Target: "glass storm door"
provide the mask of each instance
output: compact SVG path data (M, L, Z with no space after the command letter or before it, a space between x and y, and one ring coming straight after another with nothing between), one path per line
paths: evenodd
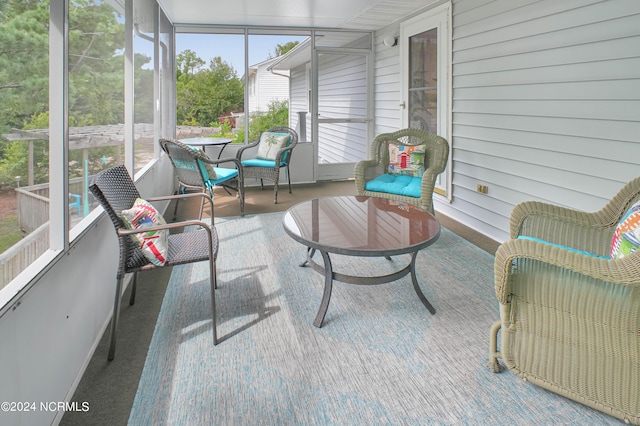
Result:
M401 28L402 84L402 93L403 99L401 105L404 109L402 120L403 127L418 128L442 136L450 142L449 131L449 42L448 18L449 14L448 4L425 13L404 23ZM450 166L438 178L436 185L436 193L447 196L449 192L449 174Z

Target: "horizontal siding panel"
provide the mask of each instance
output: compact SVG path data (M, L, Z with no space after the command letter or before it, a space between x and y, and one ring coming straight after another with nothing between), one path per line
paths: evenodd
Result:
M523 16L523 8L530 4L539 2L539 0L510 0L506 2L486 1L485 0L479 1L475 1L458 2L453 9L455 16L454 24L455 32L461 36L468 35L472 35L482 31L477 27L484 25L484 28L492 28L490 24L494 18L499 17L498 23L493 22L493 27L509 24L520 21L527 18ZM499 23L504 21L504 24ZM465 3L467 7L463 6Z
M523 100L506 103L499 100L459 100L454 103L454 113L485 114L512 115L519 115L533 117L576 118L598 120L627 121L640 121L640 99L638 100L594 100L574 101L556 100L552 102L545 100Z
M599 139L638 143L638 135L640 135L640 121L633 122L623 121L613 123L606 121L541 117L529 117L498 115L488 115L457 113L454 125L462 124L471 126L513 130L524 132L531 132L594 138Z
M555 152L585 156L634 165L640 157L640 143L634 142L614 142L610 140L598 139L587 137L580 137L572 135L552 135L539 132L525 132L501 129L476 127L460 125L454 125L454 135L456 143L456 148L473 151L478 150L485 150L481 142L494 142L500 144L516 146L526 148L533 147L550 152Z
M635 159L630 159L625 162L613 160L604 160L598 157L589 156L580 151L573 153L560 153L542 149L538 146L525 147L492 142L468 140L461 138L456 138L456 144L458 152L466 152L468 156L480 155L484 158L488 156L492 158L489 163L495 162L501 165L508 163L526 164L536 167L538 174L546 173L548 169L560 170L565 172L602 177L606 176L610 180L625 181L638 172L638 166Z
M635 0L627 0L624 9L612 8L608 2L600 3L595 5L548 16L533 20L527 15L528 20L515 25L503 26L493 30L486 30L471 37L457 37L455 41L457 50L465 50L482 57L487 46L498 44L489 48L495 50L505 50L508 55L508 48L517 51L528 51L533 45L537 48L552 48L569 45L593 42L604 39L612 39L638 33L637 23L640 10L640 3ZM559 8L567 6L569 2L556 2ZM589 25L589 32L585 34L584 25ZM566 19L570 13L571 20ZM574 3L584 3L580 1Z
M472 87L511 85L566 82L614 80L634 79L640 77L640 57L602 61L598 61L518 69L492 72L488 73L459 74L454 76L453 84L456 89ZM462 70L455 68L458 72Z
M590 5L606 4L609 0L532 0L524 0L510 1L496 1L483 7L474 9L472 14L465 15L458 17L454 20L455 40L467 37L475 37L487 31L508 27L515 27L520 24L532 21L542 21L545 17L572 11L567 26L572 22L575 11Z
M599 173L592 171L582 174L569 171L565 168L558 168L542 167L538 164L533 164L522 161L507 160L497 157L493 157L479 153L457 150L454 159L457 167L461 167L460 163L466 163L470 165L480 164L485 168L499 170L505 177L503 182L508 182L511 176L542 183L557 188L549 193L549 199L558 201L558 189L568 190L580 193L595 193L596 188L603 188L603 184L608 180L618 188L622 186L616 179L609 179L610 172Z
M454 88L453 100L492 100L502 100L506 101L515 100L547 100L551 101L560 100L636 100L640 99L640 78L633 80L594 81L578 82L566 82L535 84L528 84L501 86L483 87Z
M525 201L533 200L575 208L585 211L596 211L602 208L608 201L624 185L614 181L599 181L597 187L592 187L589 192L571 190L555 183L550 184L516 175L489 170L475 165L462 162L458 164L458 172L456 175L456 186L471 192L475 191L475 186L480 183L488 186L489 190L488 194L491 204L491 208L495 210L497 214L509 216L513 206Z
M493 2L495 0L476 0L472 2L468 1L460 0L452 0L452 10L454 15L459 19L461 23L465 22L465 16L471 16L471 20L476 20L475 15L470 15L471 11L473 14L477 10L489 3Z
M587 63L615 60L623 58L636 58L640 56L640 35L627 38L603 41L595 43L522 53L514 54L508 56L498 55L494 57L467 62L460 59L465 56L454 51L453 60L455 70L454 75L476 74L518 69L537 68L566 64Z
M573 28L562 31L558 31L511 40L500 38L492 39L490 44L464 49L456 44L456 62L466 62L495 57L502 57L531 52L555 49L571 49L577 46L582 46L587 43L594 43L598 45L615 40L623 39L630 36L638 36L640 32L640 15L636 14L622 19L612 20L598 23L589 27L588 37L584 37L584 27ZM627 52L620 50L621 56L626 56Z

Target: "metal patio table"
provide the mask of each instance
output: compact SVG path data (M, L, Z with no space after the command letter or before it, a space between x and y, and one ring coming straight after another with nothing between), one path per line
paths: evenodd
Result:
M325 276L323 297L313 325L321 327L329 305L334 280L346 283L364 285L374 285L388 283L399 279L410 273L414 289L421 301L431 314L435 314L435 310L422 292L417 281L415 268L417 255L420 250L434 243L440 235L440 225L437 219L428 211L406 203L380 198L360 196L342 196L314 199L297 204L286 211L283 218L283 226L287 234L295 240L307 247L307 257L299 266L310 266ZM407 266L391 274L379 276L358 276L340 273L333 270L330 253L339 255L389 258L396 255L411 254L411 261ZM317 250L321 253L324 265L314 262L313 257Z
M198 137L193 138L181 139L180 142L193 146L199 146L204 148L208 146L219 146L221 147L217 158L220 159L223 151L226 146L232 142L232 139L228 138L218 138Z

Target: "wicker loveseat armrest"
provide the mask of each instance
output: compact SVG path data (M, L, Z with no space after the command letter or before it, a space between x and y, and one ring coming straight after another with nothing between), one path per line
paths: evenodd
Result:
M527 201L517 204L513 209L510 218L510 238L516 238L521 235L538 236L539 232L537 228L549 226L549 222L556 222L561 226L568 224L590 227L598 227L603 225L597 213L580 211L556 205L535 201Z
M612 283L625 285L637 288L636 292L640 291L640 252L636 252L623 258L614 260L581 253L572 250L551 245L537 241L521 239L513 239L502 244L498 249L495 256L494 270L496 295L500 303L504 304L509 302L511 291L509 287L511 280L511 275L524 273L519 264L522 260L541 263L535 270L557 267L563 272L558 277L558 281L571 275L598 280L604 283ZM532 273L531 285L535 285L536 275ZM576 285L580 284L581 280L576 278Z
M634 424L640 424L640 331L640 250L619 259L598 258L532 240L509 240L498 249L495 260L495 291L500 304L500 320L492 326L490 338L489 366L493 372L500 372L499 357L511 372L532 383ZM500 330L500 347L496 346Z
M514 239L524 236L540 239L548 242L581 250L598 255L608 255L610 250L612 238L617 221L608 220L599 212L585 212L550 204L533 201L528 201L517 205L513 210L510 219L510 237Z

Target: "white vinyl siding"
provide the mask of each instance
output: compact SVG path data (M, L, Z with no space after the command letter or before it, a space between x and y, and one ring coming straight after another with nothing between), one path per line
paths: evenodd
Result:
M309 110L309 88L306 64L291 70L291 84L290 89L291 93L289 110L290 112L290 124L296 131L300 138L300 142L305 142L309 141L311 134L311 118ZM299 118L299 113L306 113L305 117L306 139L302 137L303 133L300 128Z
M250 77L249 112L252 113L259 111L264 112L268 111L269 105L274 101L284 101L289 99L289 78L285 75L278 75L271 72L266 69L273 61L268 61L262 64L256 65L256 73ZM277 71L278 74L287 74L287 71Z
M375 122L374 135L396 131L400 125L402 112L400 105L402 96L401 92L400 69L400 51L399 46L388 47L383 44L383 39L388 36L398 36L399 32L399 26L398 24L376 33L374 48L375 52L374 76Z
M500 241L507 237L509 215L514 205L521 201L535 199L591 211L599 209L628 181L640 173L640 2L633 0L499 1L458 0L453 3L453 203L444 207L447 214ZM475 191L478 184L488 185L489 193L485 195Z

